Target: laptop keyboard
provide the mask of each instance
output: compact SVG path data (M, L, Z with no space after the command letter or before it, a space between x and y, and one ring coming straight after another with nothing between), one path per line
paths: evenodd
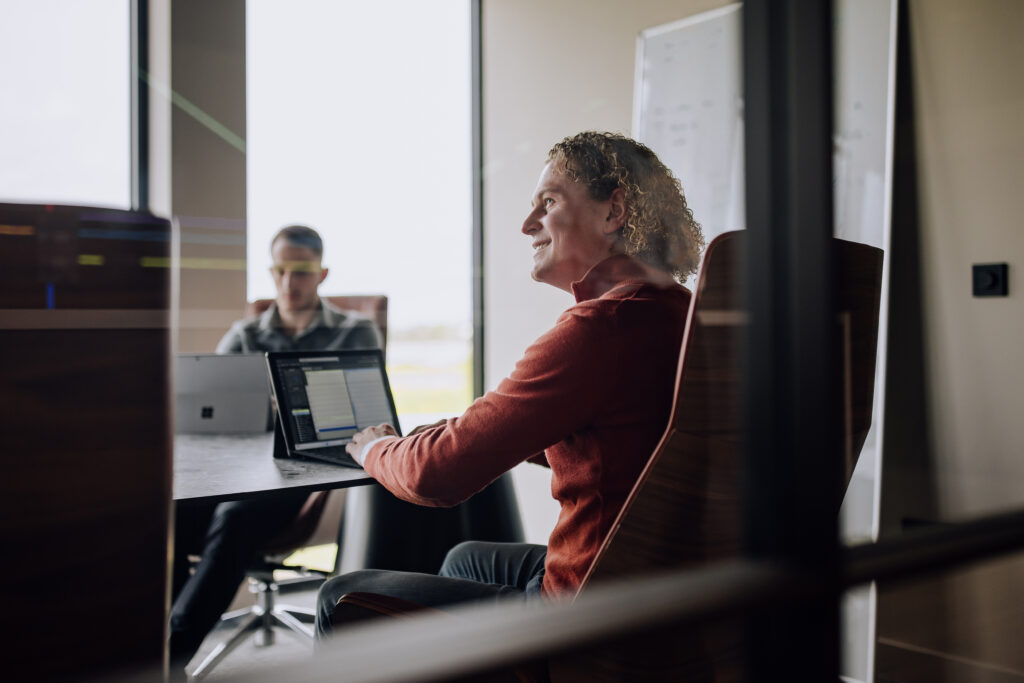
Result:
M348 453L344 446L334 446L307 450L302 452L303 456L324 461L343 466L362 469Z

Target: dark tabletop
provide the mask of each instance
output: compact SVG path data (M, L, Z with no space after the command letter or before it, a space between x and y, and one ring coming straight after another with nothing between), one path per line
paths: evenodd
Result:
M273 431L259 434L175 434L174 459L173 499L178 502L218 501L269 495L282 489L315 491L369 484L375 481L362 470L310 460L273 458Z

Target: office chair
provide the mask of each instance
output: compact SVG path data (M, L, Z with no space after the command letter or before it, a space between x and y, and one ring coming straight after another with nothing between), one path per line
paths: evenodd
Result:
M276 626L286 628L312 641L314 634L309 624L316 618L312 609L277 602L276 597L281 587L320 583L330 572L284 564L284 560L293 552L302 547L313 536L334 491L318 491L310 495L289 527L268 542L262 550L258 559L247 571L249 590L257 595L256 605L224 614L220 623L236 625L235 631L206 657L191 674L193 680L201 680L219 663L250 636L254 636L258 645L268 646L274 643ZM380 330L383 350L386 345L387 317L387 297L383 295L355 295L322 297L341 310L358 312L373 320ZM262 299L247 303L245 317L255 317L268 309L273 299ZM283 581L275 580L274 571L286 569L295 572L300 576Z
M687 319L677 373L671 421L584 578L580 592L596 584L657 571L702 566L739 555L741 536L741 459L743 441L741 352L747 316L741 298L743 231L720 234L706 248ZM665 628L657 633L602 644L599 648L551 658L546 664L509 667L478 680L614 681L619 680L743 680L740 631L729 624L702 624L685 628ZM835 457L843 459L847 485L871 423L881 281L882 251L876 248L835 239L839 265L840 330L843 347L842 403L845 446ZM418 607L375 594L357 593L341 597L332 615L332 623L341 626L380 615L398 615Z
M368 294L362 295L327 296L320 297L339 309L358 313L374 321L380 330L382 341L382 351L386 351L388 299L386 295L376 295ZM245 318L255 317L266 311L274 301L274 299L258 299L247 303L244 314Z

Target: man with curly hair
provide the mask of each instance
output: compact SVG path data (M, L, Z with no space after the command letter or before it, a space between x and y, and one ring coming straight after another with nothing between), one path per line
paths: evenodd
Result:
M677 364L691 294L678 283L696 269L704 240L676 179L648 147L620 135L585 131L552 147L521 230L534 247L532 278L571 293L577 301L527 350L509 377L455 418L419 428L402 439L386 424L357 433L348 449L370 474L399 498L426 506L450 506L466 500L513 466L526 460L552 468L552 493L562 509L547 546L466 542L452 548L437 575L367 570L332 578L320 589L316 631L323 637L331 630L330 615L339 597L352 592L378 593L436 607L477 600L571 596L578 590L599 548L669 422Z

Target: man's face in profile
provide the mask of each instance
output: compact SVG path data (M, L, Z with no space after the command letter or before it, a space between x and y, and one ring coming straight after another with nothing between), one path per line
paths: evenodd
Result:
M314 309L318 302L317 288L327 275L327 269L322 268L319 256L310 248L293 245L284 239L278 239L273 245L271 251L273 262L271 270L277 292L277 300L278 309L286 313Z
M531 204L532 208L522 227L522 232L531 237L534 250L532 278L571 293L571 283L580 278L594 265L610 255L611 236L616 230L616 223L611 221L612 205L610 200L598 201L593 199L584 185L569 178L556 162L549 162L543 169Z

